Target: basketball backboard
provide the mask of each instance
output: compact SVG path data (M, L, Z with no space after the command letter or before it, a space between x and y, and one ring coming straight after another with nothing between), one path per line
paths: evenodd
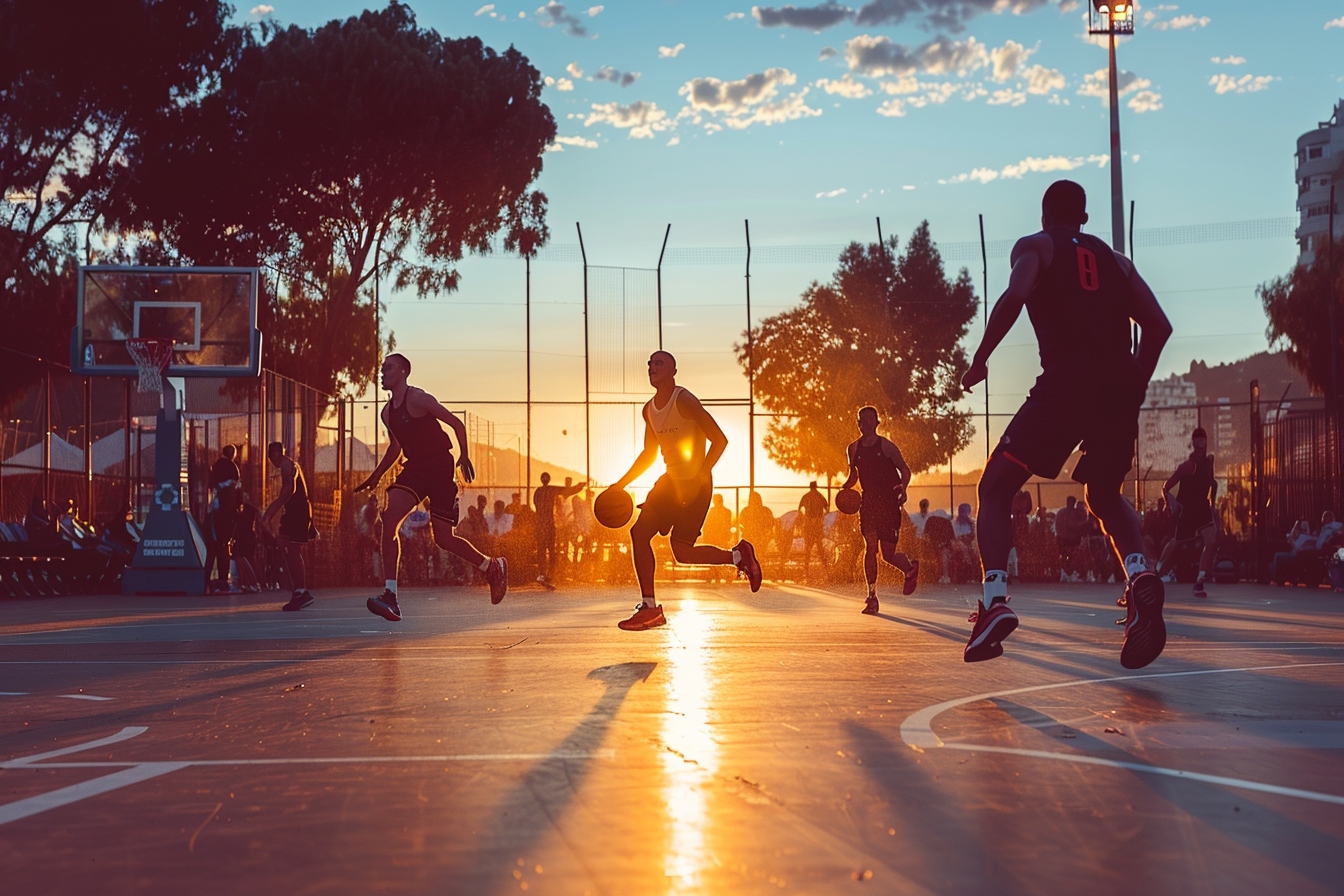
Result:
M257 376L260 369L260 333L256 327L259 272L256 268L193 267L84 266L80 270L76 324L71 337L71 372L87 375L136 376L139 372L125 345L128 338L171 338L174 342L173 357L164 375L171 377L226 377Z

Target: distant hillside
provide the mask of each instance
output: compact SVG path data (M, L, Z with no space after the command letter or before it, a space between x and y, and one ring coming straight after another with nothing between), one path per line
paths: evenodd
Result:
M1192 360L1189 371L1184 377L1195 384L1200 403L1215 403L1221 398L1226 398L1235 403L1248 401L1251 380L1259 380L1261 400L1277 403L1288 389L1287 400L1310 398L1312 394L1306 380L1291 367L1284 352L1261 352L1242 360L1210 367L1202 361Z

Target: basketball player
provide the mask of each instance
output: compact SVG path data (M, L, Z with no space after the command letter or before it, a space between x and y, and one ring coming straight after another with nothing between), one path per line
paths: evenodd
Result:
M383 561L386 578L384 593L367 601L369 611L390 621L402 620L397 597L397 578L400 554L399 533L403 520L424 500L430 503L430 530L437 545L480 569L490 586L491 602L498 605L507 592L507 570L504 557L488 558L453 531L460 518L450 438L440 425L440 420L452 429L461 455L456 464L468 484L474 479L474 469L468 455L467 432L462 420L442 406L432 395L406 382L412 366L406 357L398 353L388 354L381 367L382 386L392 394L380 416L389 433L389 446L376 468L354 491L374 488L389 468L404 454L405 462L394 483L387 489L387 505L383 512Z
M655 534L670 535L672 553L679 564L733 565L747 578L754 593L760 589L762 572L751 543L741 539L732 551L710 545L696 545L713 495L712 470L728 444L727 437L695 396L675 383L676 360L668 351L654 351L648 362L648 378L656 393L641 409L645 425L644 447L627 472L610 488L622 490L652 466L660 450L667 469L650 491L631 530L632 556L643 599L632 616L618 623L623 630L640 631L666 624L665 614L654 595L654 553L650 542Z
M210 485L214 492L210 516L212 541L210 553L218 568L215 590L225 593L229 592L229 568L232 557L230 546L234 536L239 504L240 471L234 459L236 452L235 446L226 443L222 448L220 457L211 468ZM210 563L206 565L207 580L210 575Z
M263 525L268 525L276 513L283 510L279 527L279 542L285 558L285 565L290 574L293 591L290 600L281 607L286 611L298 611L312 604L315 598L306 590L306 577L302 548L316 533L312 526L311 506L302 470L284 451L282 443L273 442L268 445L267 457L270 463L279 469L281 477L281 492L268 507L263 517Z
M1042 231L1020 239L1012 251L1012 272L1008 286L994 306L982 341L961 381L967 391L987 378L987 360L1026 307L1038 340L1042 372L990 458L979 485L980 508L978 541L984 569L983 595L964 654L965 662L988 660L1003 654L1001 642L1018 626L1017 616L1008 605L1007 562L1012 542L1011 507L1013 497L1033 473L1052 480L1081 441L1083 455L1072 476L1084 485L1086 503L1100 521L1126 572L1127 613L1121 665L1136 669L1150 664L1165 647L1164 591L1160 578L1148 567L1137 513L1119 492L1132 463L1140 409L1149 380L1172 329L1154 294L1129 260L1080 228L1087 220L1085 190L1073 181L1061 180L1048 187L1042 201ZM1130 320L1142 328L1137 351L1131 351Z
M1215 557L1218 527L1212 506L1217 494L1217 482L1214 476L1214 456L1207 453L1207 434L1201 426L1192 432L1192 452L1188 459L1181 463L1163 486L1163 493L1176 521L1175 537L1164 546L1158 566L1158 576L1164 576L1173 564L1176 551L1202 539L1202 550L1197 578L1192 595L1197 598L1207 598L1205 582L1212 570ZM1172 494L1172 489L1179 486L1178 498Z
M864 564L868 593L863 615L879 614L879 603L876 592L879 547L886 562L900 570L904 576L903 595L914 593L918 583L919 562L910 560L905 553L896 551L906 488L912 474L897 445L877 434L879 418L876 408L867 405L858 411L858 427L862 436L848 445L849 475L841 489L851 488L857 480L862 486L862 503L860 507L860 530L864 538L866 550Z

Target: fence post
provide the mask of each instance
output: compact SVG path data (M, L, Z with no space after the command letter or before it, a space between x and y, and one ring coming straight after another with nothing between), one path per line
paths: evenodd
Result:
M1252 557L1251 568L1257 581L1261 576L1260 564L1263 552L1263 536L1261 514L1263 507L1263 460L1264 446L1263 423L1260 413L1260 393L1258 380L1252 380L1250 387L1250 449L1251 453L1250 476L1250 522L1252 533Z

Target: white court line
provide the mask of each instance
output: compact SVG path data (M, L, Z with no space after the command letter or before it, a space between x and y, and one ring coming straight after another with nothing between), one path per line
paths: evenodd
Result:
M110 697L82 694L62 694L57 696L62 698L91 701L109 701L115 699Z
M1148 674L1092 679L1082 679L980 694L956 699L926 707L910 715L902 722L900 730L902 740L913 749L944 748L976 752L988 752L1125 769L1140 773L1188 779L1235 788L1343 805L1344 797L1336 795L1285 787L1240 779L1193 772L1141 763L1111 760L1087 755L962 743L946 744L931 731L931 721L945 711L967 704L994 698L1045 690L1124 681L1306 668L1344 666L1344 662L1325 662Z
M149 728L141 726L127 726L116 734L92 741L4 762L2 767L17 767L74 753L122 742L128 740L146 732Z
M610 760L615 758L615 750L605 749L592 752L510 753L484 754L450 754L394 756L298 757L282 757L253 759L187 760L171 763L181 768L278 765L324 765L441 762L445 763L466 762L501 762L567 760ZM16 761L0 762L0 769L13 767L34 768L124 768L147 764L143 762L131 761L46 762L34 767L29 761Z
M24 818L178 770L185 767L186 763L166 762L143 763L91 780L0 806L0 825Z

